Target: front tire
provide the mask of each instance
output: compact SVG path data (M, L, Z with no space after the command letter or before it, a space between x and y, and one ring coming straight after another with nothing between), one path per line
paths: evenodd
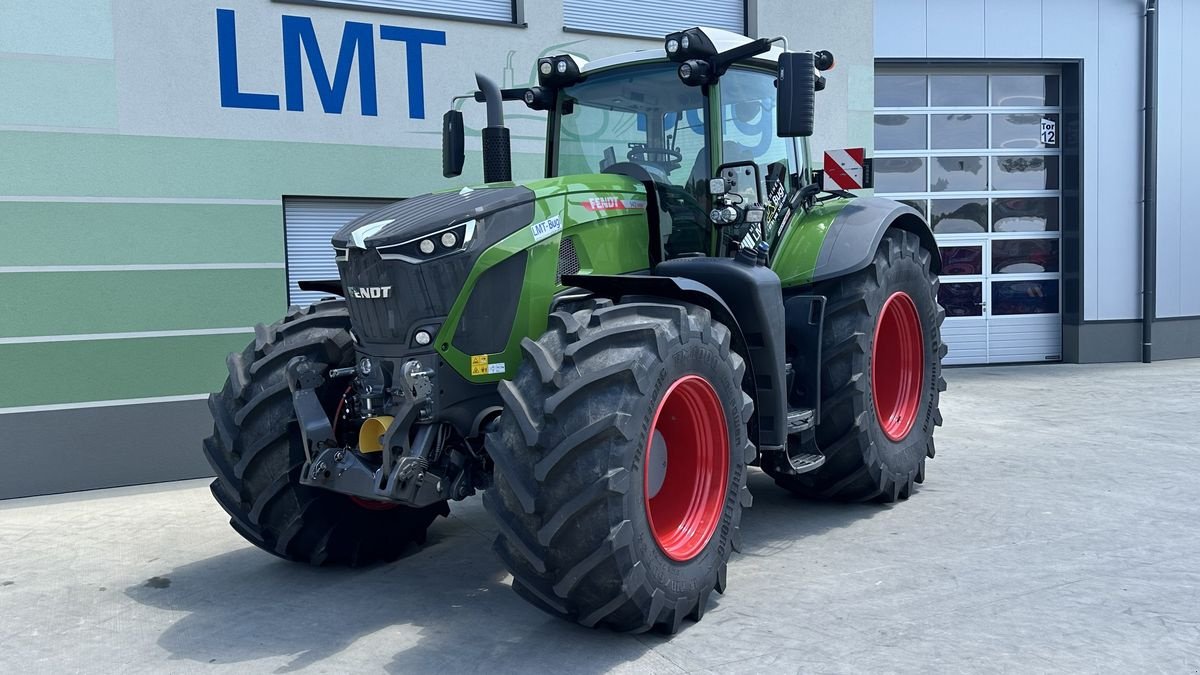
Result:
M701 618L712 590L724 591L727 560L736 546L742 508L750 505L746 464L755 453L745 426L754 404L741 388L746 363L730 349L731 333L704 309L690 305L635 303L550 315L550 328L540 339L523 341L524 361L513 380L499 385L505 408L497 430L487 437L487 448L495 463L495 485L483 498L499 527L495 548L513 575L513 590L546 612L589 626L603 625L620 631L677 630L685 617Z
M230 517L230 525L249 542L281 558L313 564L361 565L397 559L411 542L422 543L434 518L449 513L445 502L419 509L362 501L327 490L299 484L305 456L285 372L286 363L298 355L334 368L353 364L355 353L349 333L349 318L343 301L326 301L303 308L292 307L285 319L269 326L258 325L254 342L228 358L229 377L222 390L209 398L215 433L204 441L204 453L217 476L210 491ZM318 393L332 419L345 388L327 382Z
M909 498L916 484L924 481L926 459L935 457L933 430L942 423L938 395L947 387L941 373L941 359L947 353L939 332L946 313L937 303L938 280L931 270L931 254L913 233L892 228L886 232L869 267L854 274L816 284L813 291L828 298L822 341L821 420L816 430L816 443L827 460L820 469L796 476L773 475L779 485L803 497L844 501L892 502Z

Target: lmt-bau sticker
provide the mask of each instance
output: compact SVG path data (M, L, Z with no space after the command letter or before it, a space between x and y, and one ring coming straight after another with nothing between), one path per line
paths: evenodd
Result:
M562 231L562 222L560 216L554 216L543 221L534 224L529 227L535 242L540 241Z
M505 374L505 363L489 363L489 355L471 355L471 376L478 376L496 374Z

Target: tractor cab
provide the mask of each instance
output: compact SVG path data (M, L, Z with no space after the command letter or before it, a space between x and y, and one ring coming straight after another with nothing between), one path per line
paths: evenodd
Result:
M662 50L642 50L589 62L569 54L540 58L538 87L498 91L499 100L521 100L532 109L548 111L545 178L598 173L626 175L644 184L653 204L649 216L652 237L660 245L651 257L658 260L695 255L729 255L744 245L753 246L761 240L773 245L787 194L810 181L806 163L817 69L832 67L832 56L827 52L796 54L771 46L777 39L753 39L718 29L695 28L666 36ZM461 172L461 115L456 111L447 112L447 155L460 158L446 163L448 177ZM485 166L504 162L487 156L489 147L499 152L501 143L490 142L485 128ZM491 102L487 79L480 76L480 99ZM779 81L802 80L809 86L779 87ZM500 116L489 111L489 128L499 137L493 121ZM792 124L799 117L807 117L807 126ZM785 76L788 68L797 70L794 79Z

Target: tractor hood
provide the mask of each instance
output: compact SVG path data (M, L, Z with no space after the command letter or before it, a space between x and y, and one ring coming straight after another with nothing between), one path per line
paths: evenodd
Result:
M476 326L472 334L480 336L496 333L501 341L508 336L487 313L505 307L510 299L519 298L529 254L525 251L509 252L475 270L483 255L501 241L523 230L530 230L529 246L547 240L549 235L573 225L623 215L624 202L643 201L618 197L644 194L645 187L630 177L600 174L540 179L520 184L502 183L413 197L365 215L339 229L331 239L350 315L361 351L381 355L418 346L412 339L418 329L434 334L448 317L460 296L472 299L457 327ZM453 345L474 355L499 351L506 346L476 345L456 334ZM553 221L557 229L540 235L529 228ZM469 281L472 271L487 275L476 287ZM547 282L554 282L552 267ZM486 332L477 325L492 325Z
M460 191L426 194L399 202L370 213L351 222L336 232L330 242L336 249L382 249L399 248L409 243L419 244L421 238L432 236L460 224L479 219L505 209L533 202L536 196L533 190L521 186L464 188Z

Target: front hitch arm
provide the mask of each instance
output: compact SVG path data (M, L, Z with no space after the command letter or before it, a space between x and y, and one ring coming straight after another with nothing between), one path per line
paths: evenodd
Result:
M291 359L285 367L287 382L292 395L293 405L298 421L307 462L312 463L315 455L328 448L336 445L331 423L315 391L325 382L323 373L326 364L312 362L306 357L298 356Z

